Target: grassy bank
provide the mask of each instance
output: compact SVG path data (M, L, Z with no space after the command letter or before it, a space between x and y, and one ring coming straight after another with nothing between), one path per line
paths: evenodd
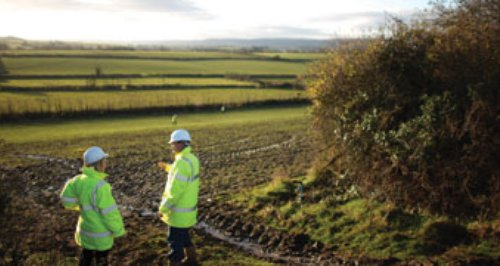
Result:
M443 216L437 216L425 212L401 210L393 205L359 197L353 187L343 187L341 179L327 181L311 176L292 178L284 176L276 176L272 182L233 196L233 203L246 206L254 215L253 219L263 221L275 228L294 233L306 233L312 238L332 247L336 254L347 257L365 256L382 259L391 258L406 261L414 260L421 261L431 260L438 263L447 264L458 261L481 262L485 265L500 261L500 219L478 221L473 219L459 221ZM304 193L301 199L298 190L299 182L304 185Z

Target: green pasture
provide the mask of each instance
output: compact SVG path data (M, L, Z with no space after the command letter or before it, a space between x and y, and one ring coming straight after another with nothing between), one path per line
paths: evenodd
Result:
M82 74L87 75L96 73L96 68L100 68L101 74L232 74L301 74L305 72L307 64L294 62L268 61L223 60L180 61L133 59L135 60L112 59L67 58L3 58L4 63L9 74L14 75L47 75L51 74L64 75L69 75Z
M54 121L46 121L15 123L4 123L0 124L0 139L8 143L19 143L38 142L61 140L66 140L76 138L85 138L98 136L155 130L164 130L167 132L179 127L191 129L206 128L215 128L219 126L248 125L256 123L290 120L292 122L299 118L304 118L308 116L308 108L305 106L291 106L293 107L270 108L260 108L241 110L233 110L229 109L224 112L179 113L177 126L172 124L170 115L152 116L117 116L105 118L89 119L77 119Z
M215 87L218 85L256 85L252 82L220 78L171 78L167 77L165 78L118 78L96 79L32 79L10 80L0 83L0 88L3 86L25 88L38 88L70 86L77 87L94 87L124 85L144 86L151 85L157 86L160 85L211 85Z
M250 53L213 51L137 51L129 50L131 51L117 50L7 50L0 52L0 55L9 55L50 56L100 56L104 57L108 56L117 57L133 57L156 58L187 58L185 59L202 58L206 59L211 58L256 58L257 56Z
M234 51L166 51L146 51L142 50L138 51L130 50L129 51L125 50L8 50L0 52L0 56L74 56L105 57L132 57L176 59L194 59L198 58L203 59L208 59L212 58L216 59L227 58L240 58L257 59L268 58L270 59L278 57L282 59L308 59L313 60L322 58L326 56L326 53L308 52L260 52L254 53Z
M4 115L8 115L28 113L51 113L80 112L102 110L111 110L134 109L154 107L170 107L199 106L219 104L223 105L240 104L259 101L272 100L287 100L300 98L301 99L306 98L305 92L296 90L276 89L245 89L229 88L219 89L215 88L213 89L181 89L171 90L137 91L87 92L0 92L0 114Z

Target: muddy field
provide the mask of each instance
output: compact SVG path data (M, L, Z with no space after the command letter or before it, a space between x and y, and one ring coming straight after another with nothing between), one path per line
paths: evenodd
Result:
M45 143L16 145L2 143L2 158L9 158L13 163L6 163L1 168L2 215L0 233L2 240L0 248L1 263L47 264L62 264L73 261L79 250L72 239L77 218L76 213L63 210L58 196L62 187L67 179L77 174L81 165L78 147L97 142L111 153L108 170L115 197L120 206L128 232L127 237L117 240L112 256L113 264L158 264L161 255L168 251L165 241L166 226L154 217L164 186L166 175L154 167L157 160L170 158L166 141L168 133L156 131L145 133ZM245 219L246 212L238 206L229 206L226 201L233 195L269 181L278 173L293 176L305 175L311 164L313 148L309 140L306 121L267 123L229 128L212 128L193 131L194 149L200 158L202 166L202 186L200 198L200 221L195 238L202 260L209 261L218 256L222 258L227 250L237 250L247 256L274 262L303 263L317 261L332 261L326 254L332 254L320 243L311 241L307 235L291 235L271 228L262 223ZM223 247L216 252L212 250L217 246Z

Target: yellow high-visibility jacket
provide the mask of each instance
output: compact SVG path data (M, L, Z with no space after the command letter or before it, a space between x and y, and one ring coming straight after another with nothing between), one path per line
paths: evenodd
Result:
M162 220L170 226L181 228L189 228L196 224L197 220L197 208L199 188L200 183L199 178L199 161L196 156L191 153L191 147L188 146L175 155L175 160L173 164L165 169L168 171L168 177L159 210L162 214Z
M92 167L84 167L81 175L76 176L66 182L65 186L60 195L63 204L66 209L79 211L80 213L75 235L76 243L86 249L102 251L111 249L113 245L113 238L123 236L125 232L123 221L120 213L111 192L111 185L104 180L107 174L102 172L97 171Z

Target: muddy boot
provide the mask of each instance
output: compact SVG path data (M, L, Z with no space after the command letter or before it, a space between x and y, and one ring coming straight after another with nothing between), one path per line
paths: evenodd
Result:
M157 260L158 266L165 266L169 265L169 263L167 255L163 255L159 256Z
M184 264L181 262L173 262L169 261L168 257L166 256L159 258L158 265L161 266L180 266Z
M199 265L197 259L196 252L196 248L193 246L191 247L183 249L185 250L186 257L183 261L183 265L195 266Z
M158 258L158 265L161 266L173 266L182 265L182 262L171 262L168 257L168 255L163 255Z

